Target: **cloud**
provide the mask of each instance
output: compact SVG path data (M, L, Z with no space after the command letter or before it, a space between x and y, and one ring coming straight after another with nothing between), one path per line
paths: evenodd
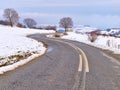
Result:
M41 18L45 17L44 18L50 17L54 17L61 18L59 17L70 16L68 14L64 14L56 13L52 14L48 13L44 13L32 12L29 12L25 13L21 13L20 16L23 17L38 18Z
M96 0L2 0L0 6L13 7L19 8L22 7L76 7L80 6L78 7L94 6L117 6L115 5L119 6L120 5L120 1L118 0L98 0L100 1ZM12 4L9 4L10 3Z
M22 12L21 17L28 17L32 18L41 17L46 17L50 15L46 13L36 13L38 12L33 13L27 12L29 13L23 13Z
M73 19L75 25L76 24L91 25L97 27L107 28L110 27L119 27L120 25L120 15L104 15L96 14L82 15L78 15L70 14L72 15L66 14L58 14L60 13L54 14L44 13L40 13L34 12L36 13L22 13L21 16L23 18L29 17L34 19L38 22L42 24L47 24L45 23L49 24L47 23L52 24L50 23L55 24L57 24L59 22L60 18L69 16L70 17Z
M112 27L120 27L120 16L118 15L99 15L95 14L93 15L80 15L75 17L77 18L74 18L74 20L76 23L77 24L86 24L91 25L97 27L105 28Z
M100 1L96 0L88 0L90 1L86 0L75 0L77 1L69 0L57 0L55 1L53 0L53 3L52 0L48 1L50 2L43 2L37 1L39 2L41 3L37 3L37 2L35 4L31 3L28 4L34 7L84 7L93 6L91 7L96 6L119 6L120 5L120 1L118 0L98 0Z
M62 17L66 17L71 15L67 14L64 14L60 13L62 14L58 13L52 13L54 14L46 13L41 13L35 12L31 13L33 12L30 12L26 13L21 13L20 15L22 22L24 18L31 18L35 19L38 23L43 24L47 24L45 23L50 24L57 24Z
M6 8L13 8L19 12L21 19L28 17L35 19L34 18L39 22L42 23L56 23L60 20L59 19L65 16L69 16L73 18L75 23L78 24L87 24L96 26L101 27L118 27L120 23L120 14L119 10L120 6L120 0L1 0L0 6L3 10ZM3 11L1 9L0 12L0 18L2 18Z

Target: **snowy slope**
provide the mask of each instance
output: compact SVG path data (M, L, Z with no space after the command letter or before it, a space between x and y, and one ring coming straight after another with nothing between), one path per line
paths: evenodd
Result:
M82 34L73 32L69 32L68 35L62 37L62 38L67 39L73 40L85 43L90 45L104 49L107 49L113 51L115 53L116 53L120 54L120 38L117 38L108 36L106 37L102 36L98 36L97 40L94 42L93 43L89 41L88 36L87 34Z
M105 36L98 36L96 41L92 43L89 41L87 33L88 34L90 32L98 30L97 28L93 28L89 26L80 25L75 28L75 32L68 33L68 35L63 37L63 38L67 39L76 40L77 41L86 43L93 46L105 49L108 49L114 51L116 53L120 53L120 38L113 37L109 36L103 37ZM109 34L117 36L120 36L120 29L118 28L113 28L111 29L102 31L98 31L102 34L106 34L109 35Z
M42 46L39 44L38 43L38 42L32 39L31 39L24 37L29 34L40 33L51 33L55 31L41 30L30 29L20 28L16 28L18 27L13 28L4 26L0 26L0 55L1 57L5 56L4 57L9 55L12 54L16 53L16 52L21 50L27 52L25 51L32 49L30 50L39 49L36 47L39 47L39 45Z
M25 64L26 63L32 59L40 55L44 54L44 53L46 49L43 45L42 43L32 39L26 37L26 35L38 33L54 33L54 31L43 30L27 29L23 28L19 28L15 27L13 28L6 26L0 26L0 72L1 74L9 70L11 70L21 65L21 64ZM28 56L27 57L29 58L22 61L15 63L19 56L21 58ZM28 57L29 55L30 57Z

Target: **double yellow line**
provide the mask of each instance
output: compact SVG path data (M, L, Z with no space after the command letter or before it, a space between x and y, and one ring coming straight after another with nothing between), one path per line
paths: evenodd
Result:
M80 59L79 63L78 72L81 72L83 69L82 70L83 66L82 68L83 63L83 59L85 63L85 72L89 72L89 66L87 57L83 50L71 43L62 41L57 39L51 39L53 38L49 39L51 38L45 38L47 39L59 42L66 44L74 48L79 54L79 59Z
M83 50L78 47L75 45L71 43L62 41L57 39L50 39L46 38L46 39L59 42L66 44L70 46L76 50L78 52L79 56L79 61L78 72L75 77L75 82L72 88L72 90L85 90L85 85L86 77L86 73L89 72L89 66L87 57ZM81 72L81 74L79 77L79 73Z

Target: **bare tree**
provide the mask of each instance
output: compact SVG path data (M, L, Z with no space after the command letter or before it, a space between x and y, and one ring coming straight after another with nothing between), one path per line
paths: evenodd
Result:
M69 17L64 17L61 19L60 20L59 24L61 28L62 26L65 30L65 32L66 32L68 28L72 28L73 26L73 22L71 18Z
M13 9L9 8L8 8L4 10L4 14L3 15L7 22L8 21L10 24L12 28L15 24L16 26L19 20L19 16L17 12Z
M31 28L35 27L33 26L37 24L35 20L31 18L26 18L25 17L24 22L27 26L27 27Z

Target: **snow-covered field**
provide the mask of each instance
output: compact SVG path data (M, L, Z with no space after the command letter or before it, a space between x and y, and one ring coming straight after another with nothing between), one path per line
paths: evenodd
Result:
M36 57L40 56L40 55L44 54L44 53L46 49L43 45L42 43L32 39L26 37L26 35L38 33L54 33L54 31L43 30L27 29L23 28L19 28L15 27L13 28L6 26L1 26L0 24L0 74L1 74L7 71L12 70L19 66L24 64ZM27 56L28 58L23 59L25 60L21 60L18 62L15 61L19 58L23 58ZM31 57L28 57L29 56ZM17 63L14 63L15 62Z
M120 54L120 38L118 38L107 36L106 37L102 36L98 36L95 42L91 42L89 41L88 36L87 34L82 34L73 32L69 32L68 35L61 37L65 39L74 40L88 44L99 48L106 49L113 51L115 53Z
M74 27L74 31L78 32L79 33L84 33L82 34L87 33L94 31L96 31L98 29L93 27L83 25L79 25Z

